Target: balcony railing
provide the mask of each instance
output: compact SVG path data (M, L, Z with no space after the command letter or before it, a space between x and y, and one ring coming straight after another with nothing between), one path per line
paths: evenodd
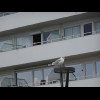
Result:
M15 80L13 78L4 78L4 81L3 80L2 81L0 80L0 84L2 84L2 85L0 85L0 87L4 86L4 87L44 87L46 86L49 87L57 84L60 84L60 80L45 81L45 82L40 82L38 85L37 84L33 84L33 83L27 83L25 79L18 79L17 81L18 81L18 85L17 86L13 85L13 81ZM89 75L89 76L81 76L81 79L80 79L80 77L77 77L73 79L73 78L69 78L70 83L72 81L74 82L74 81L79 81L80 80L81 81L81 80L93 79L93 78L100 78L100 74L97 74L95 77L93 75ZM66 80L65 79L63 79L63 82L66 82ZM99 76L99 77L98 77ZM4 85L3 85L4 84Z
M60 84L60 80L52 80L52 81L39 83L42 85L35 85L32 87L42 87L49 86L47 87L52 86L58 84ZM84 80L96 78L100 78L100 77L94 77L93 75L88 75L90 76L82 76L80 80L80 77L76 77L75 79L71 78L69 78L70 83L72 81L75 82L73 81L77 81L81 80L79 81ZM63 82L66 82L65 78L64 80L63 78ZM100 76L100 74L98 75L99 76Z
M69 36L58 38L46 41L38 42L36 42L29 45L31 46L22 45L18 45L14 46L15 44L4 43L2 47L0 48L0 52L4 52L13 50L25 48L35 46L42 45L50 43L55 42L66 40L72 39L80 37L85 37L83 36L92 35L99 34L100 32L100 30L95 31L86 33L78 34ZM10 46L9 48L7 47ZM90 33L91 33L92 34L90 34ZM88 35L86 35L86 34L87 34ZM4 49L3 50L3 48L4 48Z

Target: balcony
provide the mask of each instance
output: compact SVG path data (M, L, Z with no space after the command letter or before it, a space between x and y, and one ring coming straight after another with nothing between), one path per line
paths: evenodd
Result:
M94 35L90 35L86 36L80 37L80 36L81 35L76 36L75 37L75 38L72 37L74 37L75 36L70 37L70 38L66 37L68 38L64 37L63 39L57 39L55 42L54 40L50 41L46 41L45 40L46 44L41 43L41 45L36 45L26 48L27 47L22 47L19 49L15 48L11 48L14 50L10 51L2 52L0 54L0 68L10 67L19 65L33 63L37 62L44 61L57 58L62 56L66 56L66 57L70 56L83 54L88 53L100 51L100 45L99 47L100 39L100 34L96 34ZM74 38L73 39L70 39L71 38ZM79 37L81 38L77 38L78 37ZM59 40L61 41L58 41Z
M0 53L2 53L2 52L7 52L7 51L18 50L18 49L29 48L29 47L36 47L36 46L45 45L45 44L54 43L54 42L60 42L60 41L64 41L65 40L75 39L75 38L84 37L89 35L95 35L100 33L100 30L97 30L97 31L92 31L92 33L91 32L83 33L82 34L76 34L76 35L66 36L66 37L56 38L56 39L47 39L47 41L42 41L42 42L34 42L34 43L32 43L27 46L26 44L21 45L21 44L12 44L12 43L9 43L10 42L10 40L7 40L7 42L6 41L3 41L4 43L1 42L1 44L3 44L2 46L0 46ZM16 40L17 40L17 37ZM48 38L50 38L48 37ZM8 43L7 43L8 42Z

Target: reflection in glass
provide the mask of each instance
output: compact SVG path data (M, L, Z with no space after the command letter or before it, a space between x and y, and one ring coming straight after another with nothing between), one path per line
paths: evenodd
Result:
M43 40L45 44L47 42L45 41L50 42L54 42L58 41L59 37L59 30L53 30L55 31L45 32L43 35Z
M74 27L73 28L73 37L79 37L81 33L81 31L80 26L76 26Z
M69 75L70 80L76 80L76 79L80 80L82 77L82 68L81 64L77 64L79 65L75 65L65 66L66 67L74 67L75 68L75 72L72 74L71 72Z
M52 68L44 69L44 77L47 83L48 81L49 83L52 82L50 83L55 82L60 79L60 75L59 74L54 72L54 69L55 67Z
M12 40L6 40L4 41L0 41L0 51L9 51L13 49L13 47Z
M42 71L38 70L39 71L35 71L34 74L34 82L35 86L39 86L42 79Z
M49 81L48 77L51 72L53 69L54 68L47 68L49 69L44 69L44 79L48 82Z
M68 37L73 35L73 31L72 28L69 28L65 29L65 37L68 36Z
M97 77L100 77L100 62L96 62L96 67Z
M17 84L20 86L28 86L32 85L32 75L31 71L27 71L29 72L23 72L17 73L17 82L18 80Z
M0 87L9 87L13 86L13 80L12 75L6 75L4 76L0 76Z
M31 36L24 36L26 37L21 37L17 38L17 48L23 48L32 46L33 41L33 37Z
M93 76L93 64L86 64L86 79L94 77Z
M95 23L95 27L96 33L100 33L100 21Z
M74 37L79 37L81 33L80 26L81 25L72 27L69 28L65 28L64 30L64 34L66 38L67 39L76 38Z

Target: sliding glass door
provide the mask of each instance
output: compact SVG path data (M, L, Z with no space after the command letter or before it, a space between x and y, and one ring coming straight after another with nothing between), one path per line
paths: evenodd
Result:
M93 64L91 63L87 63L89 64L86 64L85 68L86 70L85 71L86 75L86 79L93 78Z
M1 52L5 51L9 51L13 49L13 45L12 40L7 40L3 41L0 41L0 51L3 51Z
M78 26L68 27L70 28L65 28L64 31L65 39L69 39L73 38L80 37L81 33L81 29L79 24Z
M50 42L55 42L59 40L59 30L55 30L53 31L46 32L43 34L43 38L44 44Z
M21 37L17 38L17 48L24 48L29 47L33 45L33 37L31 36L23 36L25 37Z

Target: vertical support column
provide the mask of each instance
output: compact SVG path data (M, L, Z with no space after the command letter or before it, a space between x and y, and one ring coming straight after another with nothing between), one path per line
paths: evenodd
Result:
M34 71L32 71L32 86L36 85L34 83Z
M16 46L17 42L15 37L14 35L12 40L13 48L14 49L16 49Z
M96 78L96 62L94 62L93 65L93 78Z
M86 67L85 69L85 64L82 64L82 79L85 79L86 72L85 71Z
M81 24L81 37L84 37L84 24Z
M42 80L44 80L44 69L42 69Z
M15 86L19 85L17 83L17 72L13 72L13 85Z
M95 29L95 25L93 21L92 24L92 33L93 35L96 34Z
M43 45L43 32L41 30L41 45Z

